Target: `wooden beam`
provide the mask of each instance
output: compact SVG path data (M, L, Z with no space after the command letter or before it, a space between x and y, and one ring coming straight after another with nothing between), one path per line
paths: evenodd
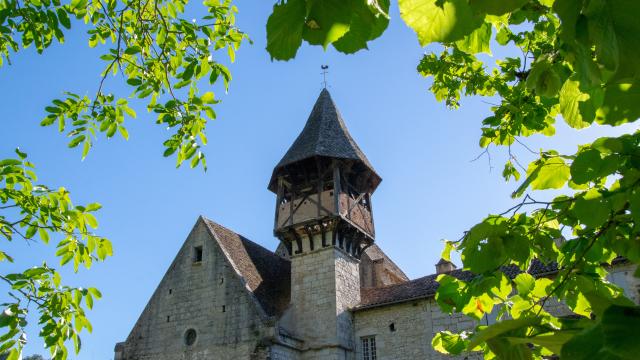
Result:
M336 162L334 162L333 166L333 170L334 192L334 207L335 213L339 215L340 213L340 199L339 197L341 192L340 171L340 170Z
M290 231L297 244L298 248L295 252L295 254L303 253L302 252L303 250L302 241L300 237L295 230L291 229L290 230Z
M282 201L283 193L284 189L282 188L284 187L283 182L282 176L278 176L278 182L276 206L275 213L274 225L274 229L275 231L278 227L278 223L280 210L280 206Z
M321 221L320 220L319 225L321 232L321 243L322 247L326 247L327 246L326 241L326 230Z
M313 235L311 230L309 226L305 226L305 231L309 239L309 246L311 251L314 250L314 246Z
M359 204L362 199L366 194L367 193L362 193L356 198L354 204L349 207L348 209L348 213L350 213L353 208Z

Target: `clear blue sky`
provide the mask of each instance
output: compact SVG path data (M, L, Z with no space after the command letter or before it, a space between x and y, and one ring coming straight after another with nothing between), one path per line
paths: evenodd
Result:
M505 184L500 175L506 157L503 152L492 150L492 171L486 157L471 162L481 151L478 145L480 122L489 112L489 105L476 98L463 101L461 110L449 111L428 92L429 83L414 70L423 52L412 32L400 20L394 3L389 30L367 50L351 56L304 46L292 62L271 62L265 49L265 26L273 1L239 1L238 25L250 34L255 44L242 46L231 69L234 77L229 93L217 108L219 118L207 127L210 143L205 149L210 171L174 169L174 159L163 159L161 143L168 135L141 106L136 107L139 119L128 122L130 141L100 139L86 160L81 163L79 151L66 149L67 139L53 129L38 126L46 105L65 90L92 95L97 89L102 61L98 60L101 49L88 49L82 27L77 25L64 46L55 45L40 56L31 49L13 57L13 65L0 68L0 108L2 112L0 158L11 156L18 145L36 163L41 182L54 186L66 186L77 203L100 202L105 206L99 213L100 233L113 240L116 256L76 275L65 271L67 282L77 285L98 287L105 296L89 314L95 332L83 335L83 350L77 359L112 359L114 343L124 340L200 213L273 250L278 244L272 235L274 196L266 188L272 169L301 130L321 88L320 64L330 64L329 89L352 134L384 180L373 197L377 242L412 279L432 273L441 251L441 238L455 239L489 213L507 209L513 202L508 195L518 186L514 183ZM573 153L575 146L612 131L601 127L579 132L559 126L557 138L526 140L531 149L554 147ZM17 265L0 264L2 272L34 266L43 258L56 265L53 246L27 245L19 241L2 247L17 259ZM46 353L36 331L32 328L26 353ZM109 90L126 96L127 90L120 78L112 78L107 85ZM532 158L523 148L514 148L525 163Z

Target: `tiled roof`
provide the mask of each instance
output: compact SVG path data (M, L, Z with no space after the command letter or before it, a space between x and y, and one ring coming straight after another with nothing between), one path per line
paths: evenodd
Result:
M248 290L252 292L267 315L272 316L280 315L289 303L290 299L290 262L276 255L267 249L232 231L210 220L203 217L205 223L211 231L236 271L244 280Z
M349 133L340 114L327 89L323 89L319 96L307 121L305 127L274 169L274 174L269 187L274 192L275 176L283 167L299 161L315 157L324 157L355 160L360 162L369 169L375 178L374 189L381 180L364 154Z
M361 303L355 310L359 310L418 299L434 296L439 284L435 281L439 274L434 274L412 280L404 283L382 287L365 289L361 289ZM540 261L534 260L528 272L533 275L543 275L556 272L558 268L556 264L543 265ZM457 269L447 273L447 274L462 280L467 281L471 280L475 275L469 271ZM502 266L502 270L508 277L513 278L523 271L514 265Z

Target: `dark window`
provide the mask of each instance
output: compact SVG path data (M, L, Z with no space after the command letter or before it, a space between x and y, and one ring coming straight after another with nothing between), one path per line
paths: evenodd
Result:
M377 360L376 345L375 336L366 336L368 337L363 337L361 338L362 350L363 357L361 358L364 360Z
M199 263L202 261L203 257L203 250L202 246L196 246L198 247L194 247L193 262L195 263Z
M226 312L226 306L224 305L222 305L222 312Z
M172 289L169 289L169 294L172 294Z
M389 326L389 330L392 332L395 332L396 331L395 324L396 323L391 323Z
M186 346L190 346L194 344L197 338L197 334L195 330L193 329L188 329L185 333L184 337Z
M170 322L170 316L167 316L167 322Z

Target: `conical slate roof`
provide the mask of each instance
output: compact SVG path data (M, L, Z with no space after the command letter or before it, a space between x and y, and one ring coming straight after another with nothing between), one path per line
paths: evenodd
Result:
M323 89L318 98L303 130L274 169L274 176L281 169L286 166L302 160L318 156L359 161L379 179L379 177L366 157L349 133L340 114L327 89Z

